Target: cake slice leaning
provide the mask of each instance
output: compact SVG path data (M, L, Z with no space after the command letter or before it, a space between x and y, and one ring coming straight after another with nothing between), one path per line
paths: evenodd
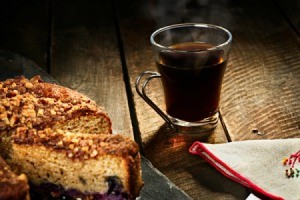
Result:
M11 167L25 173L34 186L43 192L38 193L52 198L61 199L69 198L74 199L135 199L138 195L143 184L141 176L140 156L138 145L134 142L120 135L94 134L85 134L66 132L59 130L46 129L39 131L22 127L17 129L13 137L11 152L7 161Z
M29 128L40 130L47 128L60 129L66 131L72 130L74 133L79 132L89 134L91 133L112 134L111 121L107 114L102 107L96 105L96 103L84 95L70 89L54 84L44 82L38 75L29 80L22 76L12 79L8 79L0 83L0 154L5 160L9 152L5 152L5 147L10 145L11 136L17 127L25 126Z
M32 128L39 129L43 129L47 127L56 127L62 129L68 129L79 130L84 133L100 132L104 134L109 134L112 132L110 119L102 107L98 106L93 100L78 92L65 87L50 83L45 83L38 75L29 80L22 76L12 79L8 79L0 83L0 130L10 130L22 125Z

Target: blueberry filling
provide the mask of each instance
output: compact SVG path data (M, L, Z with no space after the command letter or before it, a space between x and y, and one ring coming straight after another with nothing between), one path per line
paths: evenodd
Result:
M123 188L123 187L120 180L117 176L111 176L106 178L106 182L108 183L109 188L107 194L119 195L122 192Z
M37 199L46 200L73 200L80 199L85 200L83 199L100 200L125 200L129 199L128 194L123 192L123 186L119 178L115 176L111 176L106 178L106 182L107 182L109 188L107 192L106 193L88 192L82 192L78 190L74 189L66 189L62 186L51 183L46 183L46 182L39 185L30 184L30 188L31 188L30 192L31 198L33 200Z

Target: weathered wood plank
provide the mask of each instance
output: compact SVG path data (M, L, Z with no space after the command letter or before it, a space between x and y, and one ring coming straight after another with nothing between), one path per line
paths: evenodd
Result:
M27 57L35 62L44 69L47 69L47 54L48 32L48 0L30 0L26 1L18 0L5 0L0 2L0 49L15 52Z
M254 139L299 137L300 107L299 103L300 91L300 71L299 40L276 6L272 1L222 1L152 1L148 2L132 1L128 3L117 2L122 39L124 43L124 53L133 91L134 91L134 82L139 73L145 70L155 70L154 57L149 40L150 34L156 29L163 26L176 23L187 22L212 23L226 27L233 33L234 39L230 59L224 81L221 100L221 112L225 127L232 141ZM134 92L134 100L140 131L144 144L146 157L161 171L165 174L177 185L182 188L195 199L201 199L205 197L218 198L219 186L215 185L214 190L208 187L188 171L188 167L195 168L199 167L198 177L206 175L200 172L203 166L199 160L195 161L186 152L191 142L197 140L177 135L169 135L164 125L164 121ZM148 94L153 101L163 108L163 97L160 82L155 81L149 85ZM226 142L223 129L219 126L207 141L213 143ZM244 192L240 187L239 194L227 197L242 199ZM254 128L265 133L263 136L251 133ZM214 181L219 179L215 177L210 178ZM229 193L234 194L231 190Z
M53 33L51 65L51 73L61 84L81 92L93 99L100 105L104 106L112 120L113 124L113 129L129 136L133 137L131 122L123 77L122 66L119 57L118 43L115 31L114 18L111 1L96 1L98 0L88 1L58 0L53 2Z
M229 5L223 4L219 4L219 8L214 9L216 12L221 13L219 17L226 19L226 15L231 16L224 25L232 31L234 36L234 40L231 57L225 77L222 96L221 107L222 115L232 140L243 140L267 138L280 138L299 137L300 131L299 125L300 121L300 104L298 103L300 99L300 56L299 45L300 40L281 14L275 5L268 1L244 1L242 2L235 2ZM254 128L266 134L263 136L251 133Z
M213 170L209 173L211 182L214 184L214 188L206 184L201 177L207 177L208 172L204 172L210 167L200 159L189 155L188 150L193 141L201 139L202 134L194 137L185 135L171 134L166 127L166 125L159 115L141 99L135 91L135 80L142 71L149 70L156 70L154 59L154 54L149 41L150 35L154 30L169 23L177 23L181 20L172 15L169 19L161 16L157 16L158 21L154 20L156 10L161 10L158 8L150 9L156 3L163 3L166 1L152 1L145 5L145 1L135 1L127 2L115 1L119 17L120 31L124 47L124 53L132 90L140 133L143 141L144 151L145 155L152 163L156 167L174 183L185 191L194 199L235 199L237 197L241 199L245 199L247 192L244 188L223 178ZM148 85L147 93L152 100L164 110L164 101L162 87L159 80L155 80ZM222 143L227 141L224 131L220 123L218 126L205 141L212 143ZM169 6L167 9L171 10L174 9Z

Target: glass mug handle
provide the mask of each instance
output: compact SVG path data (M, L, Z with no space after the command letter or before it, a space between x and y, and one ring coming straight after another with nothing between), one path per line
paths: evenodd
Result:
M162 76L157 72L149 71L145 71L138 77L135 83L136 90L140 97L145 100L145 102L149 105L165 120L171 130L176 131L176 127L167 115L146 95L145 89L150 80L154 78L159 78ZM144 81L140 91L141 79L145 76L147 76L146 80Z

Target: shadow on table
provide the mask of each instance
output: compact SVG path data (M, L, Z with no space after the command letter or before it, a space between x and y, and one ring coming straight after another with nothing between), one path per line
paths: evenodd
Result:
M249 193L247 189L225 177L206 162L199 156L192 155L187 151L194 141L200 141L207 142L212 139L209 137L212 133L206 134L206 138L201 135L195 136L172 133L168 130L165 123L158 131L152 139L144 145L144 153L146 158L150 160L154 167L155 167L165 175L176 185L180 188L184 189L184 191L194 199L201 199L214 198L216 199L226 197L226 199L245 199Z

